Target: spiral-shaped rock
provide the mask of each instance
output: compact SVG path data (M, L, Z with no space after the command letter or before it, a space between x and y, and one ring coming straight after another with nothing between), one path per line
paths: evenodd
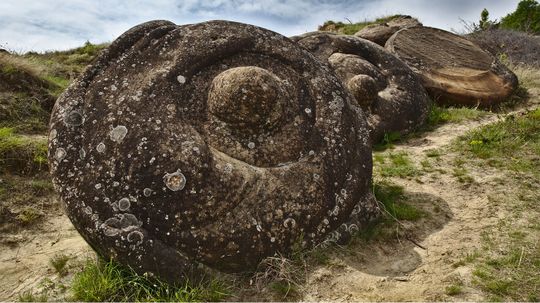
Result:
M329 64L355 98L357 105L361 106L368 118L372 141L376 143L389 133L407 134L424 124L428 114L429 108L431 102L419 79L407 65L380 46L370 41L356 37L322 32L314 32L291 38L296 42L311 52L322 61Z
M309 247L317 244L349 219L352 211L364 203L370 203L371 153L365 117L333 72L292 41L276 33L250 25L220 21L181 26L165 21L152 21L135 27L114 41L85 72L59 99L53 111L50 128L49 159L53 181L71 220L80 233L102 256L115 258L141 272L149 272L171 282L200 274L200 263L223 271L241 271L256 267L261 259L278 253L288 253L298 244Z

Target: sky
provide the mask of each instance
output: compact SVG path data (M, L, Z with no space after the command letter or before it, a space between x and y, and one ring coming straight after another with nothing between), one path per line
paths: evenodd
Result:
M347 19L355 22L368 20L391 14L405 14L417 17L424 25L460 32L465 29L461 20L469 22L477 22L483 8L487 8L490 13L490 20L499 19L516 9L518 0L274 0L133 0L0 0L0 48L18 52L56 50L63 50L80 46L86 41L94 43L111 42L122 33L133 26L149 20L164 19L180 24L194 23L218 19L235 21L257 25L288 36L314 31L327 20L347 22Z

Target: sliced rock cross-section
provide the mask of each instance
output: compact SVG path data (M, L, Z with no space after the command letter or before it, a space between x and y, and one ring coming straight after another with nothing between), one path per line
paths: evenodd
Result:
M516 76L493 56L465 38L443 30L427 27L412 27L398 31L387 42L385 48L402 60L420 77L425 88L438 103L445 104L489 107L495 105L508 98L517 87L518 81Z

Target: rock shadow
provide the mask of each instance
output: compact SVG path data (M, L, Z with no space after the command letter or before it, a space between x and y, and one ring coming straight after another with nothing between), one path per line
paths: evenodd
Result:
M412 221L401 220L401 224L396 224L391 228L383 223L379 223L369 228L382 229L387 231L378 234L371 239L367 240L356 239L346 247L337 250L337 257L347 266L372 275L387 277L400 277L418 268L423 263L420 253L429 251L429 247L422 245L422 241L432 234L441 230L452 218L453 214L447 202L439 197L428 193L412 192L404 190L402 201L408 205L412 206L421 213L420 219ZM398 232L392 231L394 227Z

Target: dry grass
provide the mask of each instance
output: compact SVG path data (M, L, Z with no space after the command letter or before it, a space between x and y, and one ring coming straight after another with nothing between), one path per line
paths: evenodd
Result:
M19 56L4 53L0 53L0 64L1 72L6 74L19 73L25 73L29 75L33 76L37 78L45 76L45 70L44 66L32 61Z
M509 68L515 73L519 80L522 86L528 89L540 89L540 68L535 68L530 66L509 64Z

